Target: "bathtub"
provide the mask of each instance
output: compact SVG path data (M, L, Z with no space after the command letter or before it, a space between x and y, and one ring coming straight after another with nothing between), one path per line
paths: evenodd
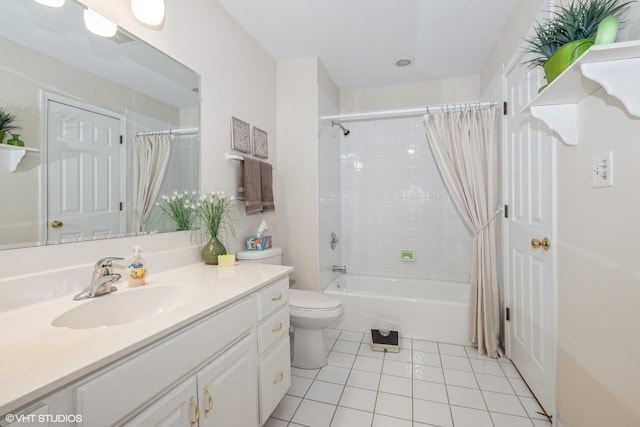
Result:
M360 275L347 275L339 276L326 286L323 292L341 300L345 308L345 316L335 328L370 333L370 329L384 329L398 330L401 337L455 344L469 345L467 314L469 291L469 283L408 279L397 279Z

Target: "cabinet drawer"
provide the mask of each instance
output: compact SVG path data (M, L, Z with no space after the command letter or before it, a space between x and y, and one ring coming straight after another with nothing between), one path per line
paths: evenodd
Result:
M283 335L288 335L290 323L289 309L288 305L283 306L275 313L261 322L257 329L258 337L258 353L261 355L279 338Z
M260 363L259 367L260 425L264 424L284 396L291 384L290 365L290 353L289 336L286 334L280 338Z
M213 356L229 344L255 327L255 302L253 298L248 298L178 333L176 337L170 338L148 349L140 351L118 366L100 372L97 377L78 387L75 392L78 413L83 414L83 422L93 427L112 425L131 412L144 405L190 371Z
M288 303L289 295L289 280L287 276L279 281L271 285L257 293L257 320L260 321L264 319L283 305Z

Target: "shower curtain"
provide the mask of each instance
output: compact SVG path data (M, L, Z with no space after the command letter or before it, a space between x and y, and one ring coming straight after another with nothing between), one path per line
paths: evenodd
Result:
M133 159L133 188L134 232L146 231L145 223L148 219L157 197L164 177L170 154L172 136L168 135L145 135L132 137Z
M479 353L494 358L500 357L499 339L500 330L499 292L497 266L496 227L493 220L500 211L498 204L498 146L495 109L462 108L454 111L445 111L441 113L429 113L424 116L427 139L440 173L453 202L468 228L473 234L473 251L469 308L469 340L478 347Z

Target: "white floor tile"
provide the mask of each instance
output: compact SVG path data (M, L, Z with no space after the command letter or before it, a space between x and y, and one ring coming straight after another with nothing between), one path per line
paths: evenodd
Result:
M353 365L353 369L374 372L381 373L383 364L383 359L373 358L361 356L357 356Z
M457 427L493 427L493 423L488 411L452 406L451 409L454 425Z
M391 375L410 378L412 377L412 364L409 362L400 362L389 360L385 360L383 366L382 373L387 375Z
M369 343L361 343L360 345L357 353L362 356L376 358L380 358L380 359L384 358L385 354L384 352L377 351L373 351L371 348L371 344Z
M414 399L414 420L425 424L446 427L451 427L453 426L450 407L449 405L433 402Z
M362 338L362 343L371 344L372 342L371 334L369 333L365 333L363 339Z
M435 382L444 383L444 379L443 372L442 368L435 367L423 365L415 365L413 368L413 379Z
M476 374L477 381L481 390L491 391L500 393L511 394L515 394L515 393L508 380L506 376L498 376L483 374Z
M291 375L291 385L287 393L288 394L294 396L300 397L304 397L310 386L313 380L309 378L300 377Z
M339 337L340 340L352 341L360 343L363 339L364 335L364 333L348 331L343 330Z
M371 427L412 427L412 422L407 420L385 416L380 414L374 414L373 422Z
M413 350L423 351L428 352L435 353L439 353L438 346L438 344L434 342L417 340L413 340Z
M385 393L378 392L375 409L375 413L389 416L408 420L412 420L412 398Z
M441 360L443 368L458 370L471 372L472 370L468 357L451 356L447 355L441 355Z
M448 385L452 385L457 386L478 389L479 387L475 375L471 372L461 371L449 369L443 369L444 373L445 383Z
M278 420L273 418L271 418L265 423L264 427L287 427L288 423L287 421Z
M330 404L337 405L339 401L344 387L342 385L331 383L315 380L310 387L305 398L312 400Z
M420 365L426 365L438 367L442 367L440 357L438 354L426 352L418 351L413 351L412 363Z
M314 379L318 373L320 369L303 369L292 367L291 368L291 375L301 376L302 377Z
M411 350L412 348L412 339L399 337L399 345L400 349L404 349Z
M493 420L495 427L533 427L533 423L529 418L503 414L495 413L490 413Z
M326 337L322 340L324 340L324 347L327 351L331 351L331 350L336 342L336 340L335 339L327 338Z
M357 354L360 346L360 342L347 341L339 339L335 343L332 349L334 351L351 354Z
M347 381L347 385L349 386L367 389L372 390L377 390L379 385L380 377L380 373L375 372L371 372L353 369L351 372Z
M517 370L513 364L500 364L501 367L505 375L510 378L516 378L520 379L521 377Z
M524 408L520 402L517 396L484 391L482 393L485 399L485 401L490 412L494 412L520 416L528 416Z
M545 416L538 412L543 412L535 399L526 397L520 397L520 400L526 411L529 417L533 419L548 420Z
M301 398L287 395L286 394L274 411L271 416L277 419L289 421L293 416L298 407L302 400Z
M459 345L447 344L439 343L438 345L440 354L447 355L466 357L468 357L467 353L464 346Z
M391 352L386 352L384 357L386 361L387 360L406 362L411 362L412 360L412 350L408 349L403 349L401 348L399 352L395 353Z
M337 339L340 335L342 331L338 329L325 328L324 330L323 328L323 336L327 338L333 339Z
M448 403L447 391L445 385L443 384L425 381L413 380L413 397L419 399L433 401L441 403Z
M342 406L354 409L365 411L373 412L374 410L377 395L376 391L346 386L344 390L338 406Z
M485 359L487 355L482 355L478 353L478 349L476 347L466 346L465 349L468 357L470 358L481 359Z
M370 427L372 422L373 413L369 412L365 412L349 408L342 407L338 407L331 423L331 427Z
M383 373L380 382L379 391L387 393L395 394L410 397L412 396L412 382L411 378L405 378L397 376L387 375Z
M472 389L454 386L447 386L447 391L450 404L465 407L476 409L485 410L487 409L482 395L479 390Z
M520 378L510 378L509 376L508 380L510 383L515 392L518 396L529 397L533 397L531 392L525 382L525 381Z
M552 423L547 420L541 420L533 419L532 421L535 427L551 427Z
M500 365L497 361L493 360L469 359L474 372L477 374L483 374L501 376L505 376L505 375Z
M318 380L344 385L345 384L350 373L350 369L336 366L327 365L321 369L315 379Z
M292 422L311 427L327 427L329 426L336 408L336 406L310 400L305 399L301 403L292 420Z
M347 368L351 368L355 359L355 355L343 353L332 351L328 357L328 364L333 366L337 366Z

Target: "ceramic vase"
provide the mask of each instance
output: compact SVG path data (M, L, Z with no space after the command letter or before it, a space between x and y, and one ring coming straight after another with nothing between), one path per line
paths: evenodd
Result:
M8 141L7 139L7 144L10 145L23 147L24 146L24 142L23 141L19 139L20 134L12 134L12 139L11 137Z
M573 41L564 45L554 52L543 65L548 85L594 44L594 39L582 39Z
M227 253L226 249L217 237L213 236L206 245L202 248L201 253L201 257L203 261L207 264L212 265L218 265L218 256L223 255Z

